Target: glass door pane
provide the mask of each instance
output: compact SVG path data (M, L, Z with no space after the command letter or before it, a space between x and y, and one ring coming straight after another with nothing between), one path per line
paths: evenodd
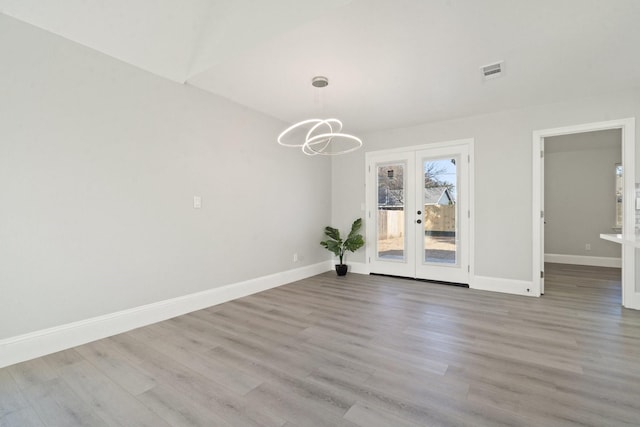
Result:
M402 163L391 163L377 166L377 258L381 260L394 261L404 261L406 254L405 211L405 175L406 165Z
M448 156L443 158L423 159L422 164L422 202L420 207L423 207L423 263L431 263L454 266L458 264L458 204L456 198L456 191L458 187L458 156Z

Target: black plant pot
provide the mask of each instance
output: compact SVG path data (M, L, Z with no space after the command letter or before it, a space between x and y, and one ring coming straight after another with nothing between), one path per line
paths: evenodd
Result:
M335 267L336 271L338 276L344 276L346 275L348 270L348 266L345 264L336 264Z

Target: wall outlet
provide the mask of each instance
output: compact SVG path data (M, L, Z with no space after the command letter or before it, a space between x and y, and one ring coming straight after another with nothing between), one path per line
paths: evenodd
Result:
M589 243L588 242L585 246L585 250L590 251L591 249L591 244Z
M294 263L299 261L298 253L294 253L293 256L293 261Z

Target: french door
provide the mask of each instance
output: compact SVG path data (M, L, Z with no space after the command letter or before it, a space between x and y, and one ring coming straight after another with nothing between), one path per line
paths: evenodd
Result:
M465 284L469 284L470 224L469 184L470 154L470 142L444 144L415 150L372 153L367 153L367 256L370 272Z

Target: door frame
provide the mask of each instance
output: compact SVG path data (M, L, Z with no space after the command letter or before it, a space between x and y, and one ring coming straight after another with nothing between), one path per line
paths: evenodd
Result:
M563 135L614 129L621 129L622 147L622 164L624 172L623 221L623 230L625 239L635 240L635 143L635 118L626 118L600 122L595 122L563 127L539 130L534 131L532 137L532 234L532 288L535 296L540 296L543 284L541 274L544 270L544 249L541 222L545 220L541 216L544 193L543 180L544 176L542 156L542 149L544 138ZM631 245L622 245L622 306L629 308L640 309L640 294L635 291L635 248Z
M368 151L365 153L365 184L368 180L368 167L372 157L381 156L396 153L425 150L439 148L448 148L463 145L467 147L469 156L468 169L468 193L469 197L468 201L469 205L468 232L468 244L469 286L472 287L474 281L475 251L475 171L474 167L475 161L474 153L475 139L472 138L461 139L429 143L425 144L373 151ZM365 229L367 237L365 247L365 262L367 267L367 271L370 272L371 258L376 255L376 242L372 241L368 237L375 233L373 227L378 227L375 223L375 213L370 210L372 193L369 188L365 185Z

